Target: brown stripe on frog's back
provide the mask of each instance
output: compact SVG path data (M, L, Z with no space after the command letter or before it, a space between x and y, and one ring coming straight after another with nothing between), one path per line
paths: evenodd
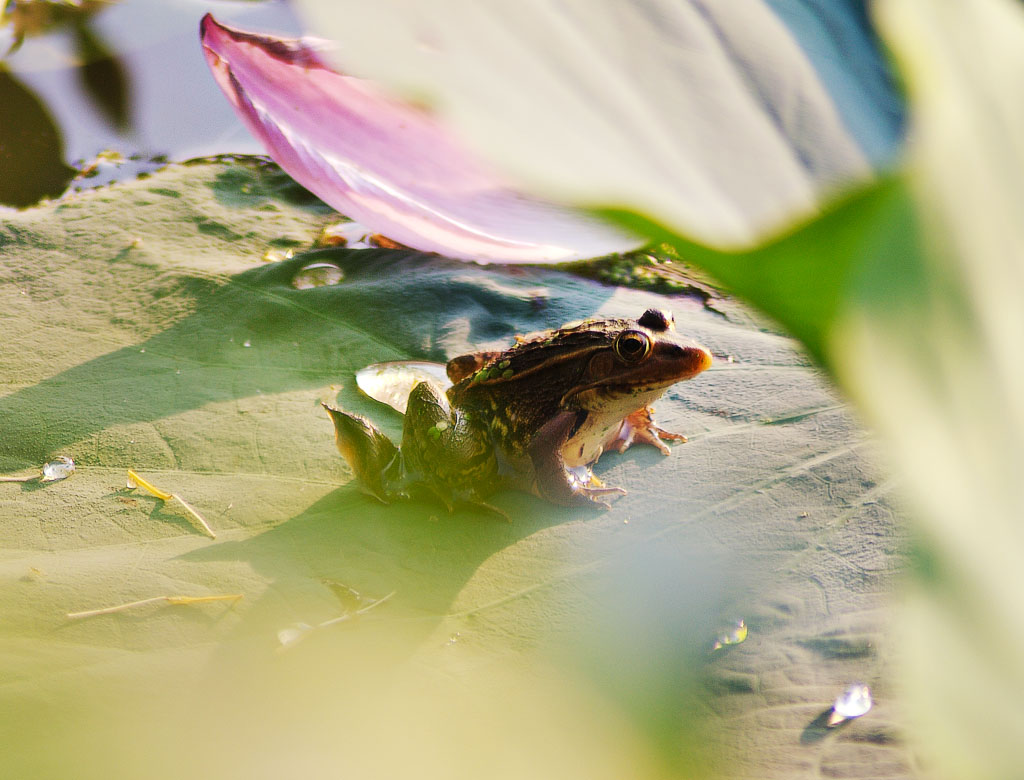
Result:
M545 332L520 343L492 359L481 368L449 390L449 398L453 405L478 418L489 431L492 440L512 457L523 455L539 426L557 412L567 390L579 383L592 355L609 348L618 332L628 325L628 321L599 321L586 322L573 328Z
M521 341L502 353L479 353L458 357L451 362L460 364L456 370L475 384L484 383L489 385L530 376L541 370L584 358L596 350L609 347L619 332L631 324L629 320L587 320L571 328L546 331L526 340ZM474 364L473 357L485 357L486 361L470 374L467 369Z
M504 353L500 351L484 351L457 356L449 360L445 367L449 379L453 384L457 384L486 366L489 363Z
M531 377L537 373L564 364L585 359L591 354L607 347L605 343L574 349L560 350L558 354L552 354L524 366L522 361L517 361L506 354L488 364L468 378L471 385L490 385L513 382Z

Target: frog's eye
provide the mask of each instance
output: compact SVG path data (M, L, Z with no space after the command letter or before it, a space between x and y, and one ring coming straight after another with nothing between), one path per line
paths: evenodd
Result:
M623 360L629 363L637 362L645 357L651 351L651 340L645 333L627 330L620 334L614 343L615 353Z

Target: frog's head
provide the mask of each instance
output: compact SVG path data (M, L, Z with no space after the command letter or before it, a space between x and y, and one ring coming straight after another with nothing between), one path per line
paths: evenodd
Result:
M651 308L638 319L592 319L519 338L519 343L504 352L475 354L449 362L448 373L463 377L455 392L456 397L472 396L515 411L516 420L535 419L539 425L556 409L572 408L611 415L632 413L657 398L672 384L695 376L712 364L710 351L677 333L671 313Z
M654 400L673 384L692 378L710 366L713 359L709 350L677 333L672 313L650 308L637 320L612 319L594 321L588 324L591 337L591 348L580 354L582 371L563 397L562 406L572 405L594 411L606 408L617 413L621 404L635 409Z

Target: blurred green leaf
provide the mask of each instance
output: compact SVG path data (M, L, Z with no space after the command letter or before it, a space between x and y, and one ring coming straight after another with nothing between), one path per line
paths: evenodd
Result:
M683 258L712 272L728 289L750 301L798 338L821 365L835 366L832 343L848 312L870 302L906 302L922 280L921 258L912 203L901 180L893 179L875 183L831 206L821 217L749 251L724 252L690 241L641 216L623 211L603 210L598 214L654 241L670 244Z
M116 130L123 132L130 129L132 116L131 86L128 72L121 60L93 29L87 17L76 18L72 30L76 52L81 64L77 74L83 89L99 112Z
M23 207L33 204L45 197L56 197L64 191L77 171L65 164L63 158L64 150L63 137L52 116L36 95L11 74L6 67L0 64L0 103L3 107L3 120L0 124L0 205Z
M851 323L851 347L876 350L892 368L882 377L863 383L863 401L893 444L893 458L908 475L908 489L922 519L924 541L938 565L939 578L923 581L913 597L908 619L907 685L923 737L947 777L996 778L1015 775L1024 761L1022 698L1024 694L1024 637L1019 560L1024 553L1024 496L1019 487L1024 469L1024 368L1018 356L1024 327L1024 136L1024 106L1018 92L1024 73L1024 7L1009 0L982 0L970 3L902 1L877 5L878 20L903 71L914 110L913 143L909 149L909 179L921 212L928 249L920 304L884 333L859 320ZM851 361L845 372L863 370ZM899 401L883 402L883 393Z
M328 250L269 265L259 262L269 246L308 243L330 215L265 163L223 161L183 166L13 215L0 223L0 321L6 344L0 355L0 468L13 473L66 453L79 464L73 478L44 486L0 484L0 692L0 751L11 776L139 777L226 776L650 777L719 775L787 778L810 760L827 770L853 761L874 776L899 776L909 764L892 698L886 605L905 542L867 458L873 447L793 345L726 301L721 315L691 300L618 289L548 269L479 267L405 252ZM631 490L608 514L568 511L516 493L495 497L514 522L417 503L381 507L351 486L318 400L333 398L397 431L399 418L355 393L353 371L386 359L432 359L511 342L513 335L596 313L635 316L650 305L673 308L679 328L714 349L719 363L657 404L661 423L691 436L667 458L643 449L601 460L601 478ZM841 689L857 678L872 683L878 703L870 715L839 733L817 734L812 725ZM360 617L319 629L282 651L278 631L326 622L352 612L336 596L339 586L389 601ZM197 507L219 535L211 541L174 505L123 487L127 467ZM166 595L203 596L244 593L238 604L154 605L71 621L65 614ZM345 277L337 286L296 291L289 281L309 260L337 262ZM746 643L711 654L713 636L738 615L751 627Z

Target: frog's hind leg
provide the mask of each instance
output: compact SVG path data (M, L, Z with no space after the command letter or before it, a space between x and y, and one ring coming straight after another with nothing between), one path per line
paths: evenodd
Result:
M333 408L325 403L322 405L332 419L335 429L335 438L338 449L362 484L366 491L386 504L393 497L385 484L385 474L398 458L398 449L389 438L364 417Z
M452 511L456 506L465 505L475 506L505 517L504 513L484 502L484 497L493 491L497 480L497 463L487 431L471 421L468 416L453 409L444 392L429 382L421 382L414 387L409 397L401 447L404 465L418 492L431 495Z
M474 493L456 495L451 491L445 489L441 484L425 482L415 485L415 491L417 497L430 498L434 499L443 505L450 515L460 508L465 508L477 511L490 513L507 522L511 522L509 515L499 508L489 503Z

